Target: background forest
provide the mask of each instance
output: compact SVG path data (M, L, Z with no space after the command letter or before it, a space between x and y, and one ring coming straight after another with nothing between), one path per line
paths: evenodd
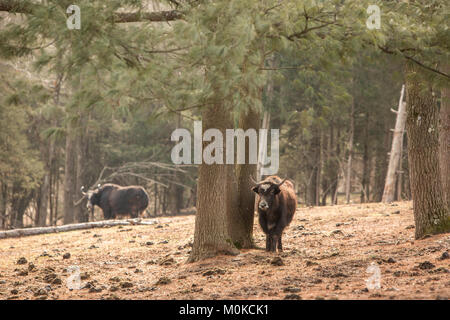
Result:
M193 129L193 120L202 120L208 126L205 109L221 100L238 128L243 114L260 123L265 119L269 128L280 128L280 176L294 179L300 205L318 206L352 202L377 202L382 200L396 114L390 111L397 108L408 62L420 67L423 81L436 88L436 111L441 107L441 89L448 88L448 75L440 71L448 60L448 6L439 1L373 1L381 7L381 28L369 30L366 26L368 1L107 1L78 0L76 4L81 8L81 30L70 29L65 25L69 15L65 10L73 1L0 1L0 228L5 229L88 221L89 216L80 189L107 182L144 186L151 197L147 215L188 214L196 204L198 171L195 165L174 165L169 157L174 144L169 138L175 128ZM405 133L395 194L396 200L411 199L407 148L409 142Z

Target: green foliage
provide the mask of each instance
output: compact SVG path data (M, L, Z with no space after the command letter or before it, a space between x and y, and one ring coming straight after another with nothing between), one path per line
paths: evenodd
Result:
M119 166L128 162L147 160L170 162L170 134L175 127L192 127L192 120L201 119L201 109L219 105L230 111L236 120L241 113L253 110L271 112L271 128L281 128L282 170L304 185L310 184L312 170L318 166L317 148L333 136L333 150L341 148L339 156L326 148L322 156L330 155L323 162L323 175L333 176L344 159L351 105L355 106L355 153L363 153L367 115L369 119L368 139L381 151L386 129L394 117L388 112L396 103L401 83L402 64L405 60L418 62L427 70L423 79L438 87L448 86L448 78L435 72L449 57L450 32L448 28L449 4L444 1L348 1L330 0L326 1L216 0L181 2L177 9L184 14L183 19L168 23L113 23L113 16L118 10L133 12L147 10L147 2L139 0L107 1L80 0L76 3L82 11L81 30L69 30L66 26L68 0L51 0L33 7L32 14L14 16L0 22L0 57L18 65L25 73L5 71L1 63L2 81L0 95L0 139L2 150L0 161L0 176L9 184L18 180L36 189L45 170L50 170L48 151L54 141L56 162L53 166L62 166L64 139L70 131L74 138L83 137L84 185L94 182L104 166ZM373 3L381 8L381 30L370 30L366 27L367 7ZM193 184L195 173L183 182ZM269 81L273 90L267 90Z

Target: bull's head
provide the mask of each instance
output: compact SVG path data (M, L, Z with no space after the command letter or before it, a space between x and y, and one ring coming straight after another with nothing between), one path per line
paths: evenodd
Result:
M276 195L280 193L281 190L280 187L287 179L286 178L278 184L272 181L268 181L266 180L258 183L256 182L256 186L251 189L259 195L260 199L258 203L258 208L263 211L267 211L271 208L274 201Z
M101 186L99 183L96 190L88 190L86 193L84 185L81 188L81 192L83 196L87 198L87 208L91 214L92 216L94 213L94 205L98 204L97 203L96 199L98 194L98 192Z

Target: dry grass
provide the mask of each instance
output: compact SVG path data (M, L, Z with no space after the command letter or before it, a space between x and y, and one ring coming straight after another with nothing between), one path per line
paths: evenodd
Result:
M158 225L146 226L116 227L10 239L0 240L0 299L282 299L286 298L321 299L448 299L450 295L450 259L444 259L450 250L450 234L438 235L414 242L412 202L400 202L392 205L379 204L345 205L299 209L292 223L285 232L284 239L285 252L278 254L268 253L262 250L242 250L239 256L222 256L191 264L186 264L194 227L194 216L160 218ZM371 262L376 262L381 271L381 289L367 290L365 281L371 276L365 271ZM69 274L67 268L74 265L79 266L85 288L78 290L69 290L66 285ZM255 223L255 239L258 246L264 246L265 240L259 226ZM280 257L283 265L272 264L275 257ZM18 265L18 260L23 257L28 261ZM70 258L63 259L65 253L70 253Z

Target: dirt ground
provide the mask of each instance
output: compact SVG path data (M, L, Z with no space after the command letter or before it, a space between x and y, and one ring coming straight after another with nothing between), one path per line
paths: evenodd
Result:
M414 240L414 227L411 201L391 204L360 204L298 209L293 221L284 234L284 252L279 254L269 253L259 249L242 250L239 256L221 256L190 264L186 263L193 239L194 216L168 217L158 218L158 224L147 226L113 227L0 240L0 299L450 299L450 234L439 235L420 240ZM265 245L265 237L255 220L255 243L261 247ZM377 267L367 268L372 264L379 268L381 289L377 289L366 282L376 276ZM81 281L75 281L78 267Z

